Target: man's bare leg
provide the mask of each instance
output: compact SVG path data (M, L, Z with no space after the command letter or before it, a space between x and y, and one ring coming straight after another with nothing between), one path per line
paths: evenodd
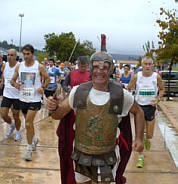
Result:
M34 119L37 112L37 109L36 111L28 110L27 114L26 115L26 127L27 141L28 143L26 152L25 156L25 160L27 161L31 161L32 159L32 151L35 150L33 147L32 142L33 142L33 138L35 133L34 132ZM36 144L35 147L36 148Z
M21 126L21 121L19 115L20 117L20 111L18 110L12 109L13 117L15 121L16 129L17 130L19 131Z
M7 135L7 137L13 136L12 135L15 128L15 123L12 123L12 119L11 118L8 114L9 112L9 108L7 107L1 107L1 115L2 119L10 125L10 127L6 135Z
M1 107L1 116L3 120L9 124L13 123L12 122L11 118L8 114L9 112L9 108L7 107Z
M26 122L25 120L26 126L27 136L27 140L28 144L32 145L30 144L32 144L33 137L35 133L34 132L34 119L37 112L37 109L36 111L28 110L26 117Z

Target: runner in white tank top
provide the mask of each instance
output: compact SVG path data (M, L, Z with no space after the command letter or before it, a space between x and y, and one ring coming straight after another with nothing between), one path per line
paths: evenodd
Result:
M142 72L138 72L137 75L136 90L135 99L139 105L150 105L153 101L157 99L158 90L157 81L157 76L158 74L154 72L154 73L150 74L152 75L147 77L143 76Z
M34 47L28 44L22 48L23 55L25 61L21 63L17 66L14 74L11 81L11 85L20 90L20 107L23 113L25 118L27 138L28 146L27 144L27 149L25 155L25 160L30 161L32 160L32 150L36 150L36 146L38 142L38 138L35 135L33 122L36 114L39 109L40 111L41 105L41 97L44 91L44 88L49 84L50 80L49 76L48 75L44 66L37 61L34 60ZM41 80L42 76L45 81L44 86L41 85ZM18 78L20 82L15 82Z
M143 110L145 115L146 129L144 139L146 151L150 149L150 140L148 139L152 139L153 136L155 119L156 106L158 103L160 98L163 97L164 93L164 88L161 77L156 73L152 71L153 65L153 61L151 57L145 56L142 61L143 72L138 72L131 80L128 86L128 90L129 90L133 89L131 88L136 85L136 90L135 99L137 103L141 106ZM142 168L144 163L144 157L143 153L140 153L138 162L137 163L137 167ZM159 90L159 95L158 93Z
M8 51L8 55L7 57L8 61L3 69L3 81L4 85L3 98L1 105L1 116L5 122L7 122L10 126L10 128L6 135L8 137L12 136L14 130L16 127L16 134L14 138L15 141L17 141L21 139L20 129L21 123L21 121L19 117L19 91L10 84L10 81L14 73L16 67L18 63L17 64L16 57L17 57L15 49L11 49L9 50ZM12 110L12 112L15 123L12 123L12 120L10 116L8 115L10 107Z

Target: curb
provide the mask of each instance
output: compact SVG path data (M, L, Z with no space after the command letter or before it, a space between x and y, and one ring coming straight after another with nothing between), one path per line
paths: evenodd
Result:
M173 115L173 112L170 112L169 107L168 109L167 105L163 104L165 103L161 101L162 102L158 102L160 103L158 104L160 108L166 116L167 118L173 126L174 130L175 128L176 133L178 133L178 122L177 124L176 120Z

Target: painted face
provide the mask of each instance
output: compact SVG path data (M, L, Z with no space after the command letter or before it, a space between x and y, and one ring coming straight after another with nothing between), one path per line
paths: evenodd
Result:
M92 80L95 85L102 85L100 84L107 85L108 83L109 78L108 74L110 65L108 62L98 61L93 61L93 69L92 76Z
M153 60L151 59L146 59L142 62L143 72L146 73L151 73L152 72L153 64Z
M8 52L7 59L10 63L13 62L17 61L16 60L16 52L13 50L9 50Z
M23 49L23 54L25 62L29 62L33 61L34 54L32 53L30 52L32 51L24 50Z

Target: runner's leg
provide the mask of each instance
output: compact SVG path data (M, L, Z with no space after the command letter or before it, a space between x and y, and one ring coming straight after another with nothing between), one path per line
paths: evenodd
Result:
M26 115L26 124L27 138L28 145L29 144L31 145L32 144L33 136L35 135L34 130L34 119L36 114L38 110L28 110L27 114Z
M9 124L13 123L12 122L11 118L8 114L9 112L9 108L7 107L1 107L1 116L3 120Z

